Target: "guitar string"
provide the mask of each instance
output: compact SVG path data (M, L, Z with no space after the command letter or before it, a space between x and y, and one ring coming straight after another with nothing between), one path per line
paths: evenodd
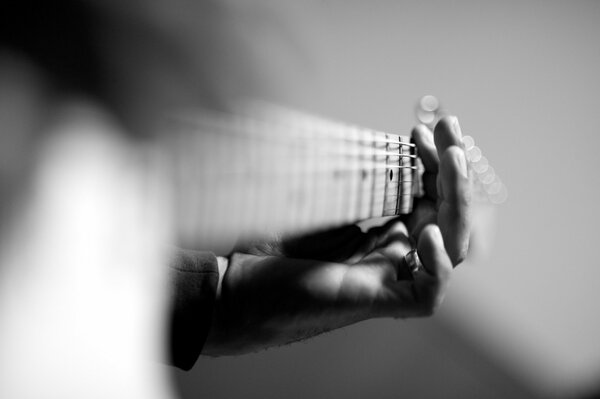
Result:
M406 158L417 159L416 155L402 153L401 149L406 147L410 149L416 146L412 143L407 143L404 138L389 139L392 135L370 131L363 131L362 134L372 136L368 138L341 137L334 135L322 134L318 143L317 151L315 151L314 143L304 142L297 143L300 137L296 137L276 140L287 145L294 144L298 147L308 147L310 154L301 154L309 157L304 161L311 161L311 157L322 155L337 157L328 161L332 163L356 160L363 160L357 166L341 168L345 171L359 171L364 174L366 170L386 169L409 169L416 170L417 167L402 165L402 160ZM384 196L381 201L385 204L386 200L393 200L402 195L389 193L389 191L397 192L401 184L412 184L412 179L406 179L402 174L398 175L398 182L388 183L386 171L385 184L374 185L372 189L379 188ZM340 172L339 166L334 168L328 167L318 170L311 168L300 174L310 174L328 172ZM365 163L364 158L376 160L381 157L385 157L386 163L382 164ZM372 149L380 146L376 144L384 144L387 150L398 149L400 153L388 151L377 151ZM379 208L379 200L371 202L370 214L374 214L374 209ZM387 211L396 213L403 204L396 204L394 209L382 209L383 214ZM333 149L326 145L335 140L342 145ZM371 189L362 186L363 193ZM262 135L264 139L273 138L268 135ZM373 138L381 135L387 138ZM388 163L398 161L398 165ZM310 148L304 144L313 144ZM257 136L255 134L252 139L256 140ZM401 197L407 197L411 194L406 194ZM354 145L348 149L348 144ZM374 183L377 179L373 176ZM356 130L351 130L356 134ZM248 140L247 136L243 138ZM305 139L309 137L301 137Z

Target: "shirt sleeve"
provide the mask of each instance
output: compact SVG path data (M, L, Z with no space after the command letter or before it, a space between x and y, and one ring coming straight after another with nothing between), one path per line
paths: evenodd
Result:
M170 311L167 320L169 324L168 339L168 355L170 364L187 371L192 368L201 352L211 326L214 308L219 275L217 259L213 253L183 250L176 250L171 260L169 269Z

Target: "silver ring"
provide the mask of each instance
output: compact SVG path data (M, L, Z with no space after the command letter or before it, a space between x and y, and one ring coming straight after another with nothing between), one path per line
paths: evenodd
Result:
M416 249L411 249L408 253L404 255L404 259L408 268L412 274L416 273L422 270L424 267L419 257Z

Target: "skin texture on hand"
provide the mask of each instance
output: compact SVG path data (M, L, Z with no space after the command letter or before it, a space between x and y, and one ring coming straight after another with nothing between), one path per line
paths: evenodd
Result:
M292 342L367 319L381 317L406 318L432 315L443 300L453 269L466 256L470 231L470 211L471 186L467 175L466 160L460 139L460 128L455 117L445 117L437 124L434 133L420 124L412 132L425 168L424 181L425 196L416 201L413 213L405 217L396 218L364 232L354 225L297 237L290 237L269 242L253 243L238 247L231 257L223 280L212 330L203 352L209 355L238 354ZM403 257L415 246L424 268L412 275Z
M450 116L441 119L436 126L433 133L424 125L420 125L414 128L412 133L425 168L423 179L425 190L425 197L417 200L413 213L406 219L411 231L414 236L426 223L435 223L440 227L446 248L454 266L462 262L467 254L470 235L470 213L472 189L468 176L466 158L461 141L461 130L456 117Z

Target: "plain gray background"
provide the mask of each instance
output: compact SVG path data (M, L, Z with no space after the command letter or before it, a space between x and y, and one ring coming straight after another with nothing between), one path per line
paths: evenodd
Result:
M600 143L597 118L600 107L600 2L417 2L370 1L262 2L261 6L240 1L232 7L244 44L271 90L270 100L381 130L406 134L414 123L414 103L424 94L436 94L447 109L459 116L464 134L472 135L508 187L510 199L496 211L495 238L490 251L458 268L442 310L432 320L367 322L302 343L239 358L201 359L190 373L174 372L183 397L234 398L326 398L465 397L572 396L595 389L600 372L600 302L597 228L599 224L597 160Z

